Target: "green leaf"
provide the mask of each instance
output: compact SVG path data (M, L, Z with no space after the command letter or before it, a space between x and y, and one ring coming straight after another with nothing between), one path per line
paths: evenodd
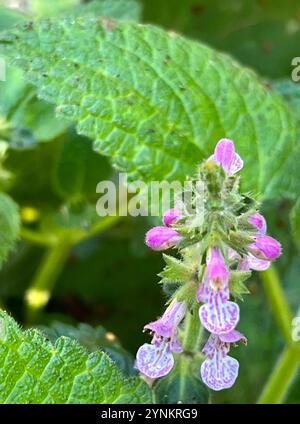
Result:
M292 210L290 216L291 222L292 232L294 239L298 245L299 247L300 245L300 197L299 197Z
M0 403L151 403L149 390L145 383L137 378L125 379L115 364L106 353L99 351L89 354L76 341L66 337L60 337L53 346L38 330L22 331L11 317L1 310L0 315L0 368L1 380Z
M238 299L243 300L243 296L244 294L248 294L250 293L247 287L244 283L251 275L251 272L245 271L233 271L231 272L230 281L230 290L233 296L237 298Z
M134 361L131 355L122 347L120 342L114 334L106 331L106 329L101 326L93 327L87 324L82 323L75 327L69 324L53 321L50 327L40 326L39 327L47 337L53 343L61 336L66 336L76 340L90 352L96 351L100 349L106 352L126 375L136 374L136 370L134 368Z
M41 17L47 17L62 14L71 14L74 16L82 16L88 14L96 16L103 16L110 17L122 20L130 20L137 21L140 19L141 11L141 7L137 0L96 0L83 4L79 4L81 0L30 0L32 12L34 16Z
M37 86L39 95L46 100L57 104L57 111L64 117L76 122L78 132L95 140L95 148L98 152L111 157L114 164L118 169L129 172L131 179L158 180L182 180L193 173L197 164L212 153L215 143L223 136L235 139L238 150L245 162L243 189L263 192L265 197L292 196L298 188L291 169L296 170L296 165L290 158L296 151L296 121L279 96L268 87L252 72L242 67L230 58L214 51L206 46L154 27L137 25L132 23L118 23L105 19L91 18L67 19L47 20L23 26L1 37L1 43L5 52L11 57L13 63L23 69L27 80Z
M108 17L126 21L139 21L141 17L141 7L140 3L136 0L94 0L87 4L81 5L74 9L72 13L76 16L91 15Z
M286 102L289 106L291 111L295 114L299 127L300 131L300 84L287 79L281 79L273 82L273 87L282 95Z
M164 269L159 275L162 279L162 283L169 281L178 282L185 282L192 278L194 270L189 268L183 261L169 255L163 254L163 257L167 265Z
M167 376L157 381L154 386L154 395L155 403L170 404L207 404L209 400L209 393L207 388L200 379L200 361L181 355L177 360L177 364L174 370Z
M12 250L19 235L20 229L20 221L18 207L14 201L7 195L3 193L0 193L0 263L2 263L6 258L9 252Z
M26 20L26 16L16 10L9 9L0 5L0 31L3 31L21 22Z

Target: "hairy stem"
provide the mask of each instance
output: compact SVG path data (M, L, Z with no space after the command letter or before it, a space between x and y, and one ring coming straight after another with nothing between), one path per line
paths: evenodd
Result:
M260 398L259 397L258 403L263 404L278 404L283 402L287 394L289 388L298 370L300 358L299 350L295 349L292 347L287 347L284 351L280 357L278 362L267 383Z

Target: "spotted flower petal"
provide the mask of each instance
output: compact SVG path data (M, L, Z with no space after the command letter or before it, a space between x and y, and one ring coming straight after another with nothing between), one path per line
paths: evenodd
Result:
M233 386L238 375L239 365L238 361L236 359L229 356L224 356L221 349L214 354L212 358L208 358L202 363L201 368L201 376L203 381L207 386L216 391L227 389Z
M199 308L199 314L200 320L203 326L209 331L214 334L227 333L233 330L236 326L239 320L239 306L235 303L230 301L224 300L224 296L223 298L219 290L215 295L211 297L209 303L206 303Z
M136 361L135 366L141 373L146 375L147 377L155 379L166 375L170 372L174 365L174 359L172 353L168 349L168 345L164 343L158 346L154 344L143 344L139 349L136 356Z

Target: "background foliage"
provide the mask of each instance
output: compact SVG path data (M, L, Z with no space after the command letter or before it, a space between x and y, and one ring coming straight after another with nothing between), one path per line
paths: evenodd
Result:
M28 0L22 12L0 7L1 55L12 58L7 73L7 82L0 82L0 189L4 192L0 196L0 259L6 257L18 236L20 240L0 271L0 297L2 305L22 324L39 324L53 343L61 334L76 339L90 351L95 350L89 339L106 350L126 374L131 368L132 358L123 348L134 354L139 344L149 339L141 331L143 325L161 312L164 302L156 275L163 268L160 254L150 252L144 245L144 234L151 224L146 218L121 218L109 223L95 215L96 185L101 179L117 178L115 167L147 180L178 177L182 179L193 172L195 164L210 153L216 141L225 135L234 139L247 165L243 179L244 188L258 193L272 234L282 242L284 254L277 264L285 293L295 316L300 306L299 263L300 217L299 194L299 84L290 81L292 57L299 56L300 9L298 0L277 1L199 0L139 0L97 0L83 4L78 0ZM240 362L240 375L233 389L212 395L212 402L255 402L284 346L284 342L274 318L259 276L254 274L247 284L251 294L241 306L241 328L250 341L248 347L236 349L234 354ZM24 309L24 297L33 283L41 289L37 270L46 250L62 239L69 241L64 257L65 262L57 266L58 270L50 301L37 318ZM78 321L104 327L118 336L122 345L106 346L104 330L77 326ZM159 383L155 395L161 401L178 376L176 369L170 381ZM299 402L300 384L296 377L285 402ZM110 32L110 21L99 21L96 16L109 16L122 21ZM189 393L196 391L205 397L198 381L190 380ZM28 24L28 20L55 16L45 24ZM173 31L169 33L151 26L139 28L137 20ZM201 43L175 37L175 31ZM95 51L99 52L101 63L95 62ZM17 23L26 25L7 32ZM151 143L155 132L157 144ZM100 63L102 75L98 73Z

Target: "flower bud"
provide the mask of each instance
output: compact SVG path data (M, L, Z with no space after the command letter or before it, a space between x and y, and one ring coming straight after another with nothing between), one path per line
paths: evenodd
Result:
M183 238L177 231L172 228L168 227L161 226L157 226L148 231L146 235L146 242L147 246L153 249L158 251L165 250L178 244Z
M279 257L281 253L281 246L279 242L273 238L269 236L263 236L255 238L255 243L254 243L250 245L247 247L250 252L251 253L256 257L260 259L271 261L273 261Z
M163 217L163 221L166 226L169 226L177 222L181 217L181 213L179 209L175 208L170 208L172 209L167 210L164 215Z
M213 157L216 162L221 165L224 170L228 175L232 175L239 171L243 166L243 161L240 157L235 151L234 141L227 139L221 139L217 144L214 153Z
M254 226L258 229L259 233L260 236L264 236L266 234L267 226L265 218L259 213L257 211L257 213L249 217L248 221Z

